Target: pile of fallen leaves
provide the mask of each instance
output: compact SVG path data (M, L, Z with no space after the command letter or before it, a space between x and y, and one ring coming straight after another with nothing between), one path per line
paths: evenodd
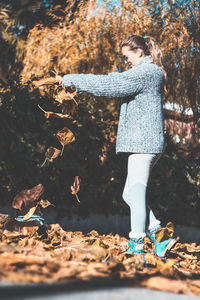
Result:
M49 283L67 282L72 280L87 280L105 277L113 279L127 279L127 283L129 284L178 293L193 294L197 295L200 294L200 263L199 259L200 247L194 243L190 244L185 244L177 243L173 250L173 257L161 258L156 257L150 252L145 255L132 255L126 254L128 240L116 234L100 235L94 230L88 233L66 231L61 228L59 224L51 224L48 228L48 237L44 238L38 233L38 227L36 226L21 228L20 232L14 231L9 231L1 228L0 255L0 262L1 266L0 279L17 283L26 283L31 282L38 283L42 282ZM150 241L147 237L145 246L150 251L153 249Z
M31 189L24 190L18 193L14 198L12 202L12 207L17 211L15 217L7 215L0 214L0 262L1 266L0 275L0 280L18 283L60 283L81 280L85 281L100 278L123 280L129 285L140 286L172 292L199 295L200 291L200 246L194 243L188 244L183 244L178 241L165 258L159 258L154 255L154 245L148 237L145 238L145 246L146 254L131 255L126 253L128 246L128 240L116 234L101 235L93 230L85 235L81 232L64 231L59 224L47 225L45 221L42 217L41 209L51 205L50 201L40 199L44 190L43 185L39 184ZM173 236L173 224L168 222L167 226L157 231L155 236L158 242ZM72 192L76 195L78 190L79 182L77 181L72 188Z

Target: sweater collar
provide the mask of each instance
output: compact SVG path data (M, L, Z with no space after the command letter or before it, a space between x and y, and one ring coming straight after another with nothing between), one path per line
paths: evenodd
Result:
M140 60L137 64L137 66L145 63L152 63L153 61L152 62L152 58L149 54L148 56L146 56Z

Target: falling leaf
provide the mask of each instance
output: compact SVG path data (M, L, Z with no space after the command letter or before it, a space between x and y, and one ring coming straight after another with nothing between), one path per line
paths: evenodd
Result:
M42 165L43 167L44 165L48 159L49 162L53 162L53 160L59 156L61 152L62 151L58 149L53 147L49 147L46 151L45 156L46 156L45 160Z
M31 218L32 214L33 215L37 208L37 204L36 206L30 208L30 209L26 215L24 216L22 220L25 221Z
M71 93L67 92L63 89L53 98L60 103L63 103L64 100L73 100L73 101L75 100L74 97L78 97L77 96L76 92Z
M47 112L46 111L45 116L47 119L50 117L62 118L65 119L66 117L66 119L70 118L70 115L66 114L51 112Z
M39 202L39 204L43 207L41 208L45 208L49 206L54 206L54 207L56 206L47 200L45 200L41 199Z
M68 144L73 143L71 142L75 141L75 137L72 131L66 127L63 128L63 129L56 134L56 136L61 144L63 148L62 147L61 155L62 155L64 147L65 146Z
M77 195L78 192L80 188L80 180L79 176L76 176L74 182L72 187L71 185L71 190L73 195L75 195L78 202L80 203L80 201Z
M155 236L156 240L159 242L166 240L172 237L173 237L174 231L174 227L173 223L169 222L170 223L167 223L166 227L161 227L156 231Z
M28 189L20 191L14 198L12 202L12 207L21 211L27 208L27 207L29 208L32 203L38 200L41 195L43 194L44 190L44 188L42 184L38 184L31 189ZM23 214L24 214L28 212L26 210Z
M65 118L67 119L72 117L68 114L58 113L52 112L48 112L43 109L39 104L38 106L44 113L45 118L49 119L50 117L61 118L65 119Z

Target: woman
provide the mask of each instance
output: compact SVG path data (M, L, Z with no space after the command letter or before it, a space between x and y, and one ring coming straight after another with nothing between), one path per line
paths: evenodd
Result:
M131 35L121 43L121 49L124 59L130 67L130 70L121 73L115 72L105 75L83 74L73 74L65 75L62 80L65 87L75 87L78 92L86 91L96 96L123 98L125 99L121 106L117 135L116 148L116 153L125 152L129 154L128 159L128 168L127 177L123 193L123 199L130 206L131 220L131 229L128 253L144 253L144 238L146 235L146 229L147 219L149 219L148 234L155 244L155 252L157 256L163 257L167 251L175 244L176 240L171 238L160 243L156 242L155 235L156 230L161 227L160 222L146 204L146 189L150 173L154 165L159 159L164 151L164 128L162 105L162 100L165 72L161 61L162 53L154 38Z

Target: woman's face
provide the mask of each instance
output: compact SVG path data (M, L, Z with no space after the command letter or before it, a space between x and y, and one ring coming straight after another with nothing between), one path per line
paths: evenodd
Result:
M123 46L121 51L122 51L123 56L127 64L132 68L137 65L138 62L145 56L143 50L139 48L135 49L135 53L132 49L131 51L129 46Z

